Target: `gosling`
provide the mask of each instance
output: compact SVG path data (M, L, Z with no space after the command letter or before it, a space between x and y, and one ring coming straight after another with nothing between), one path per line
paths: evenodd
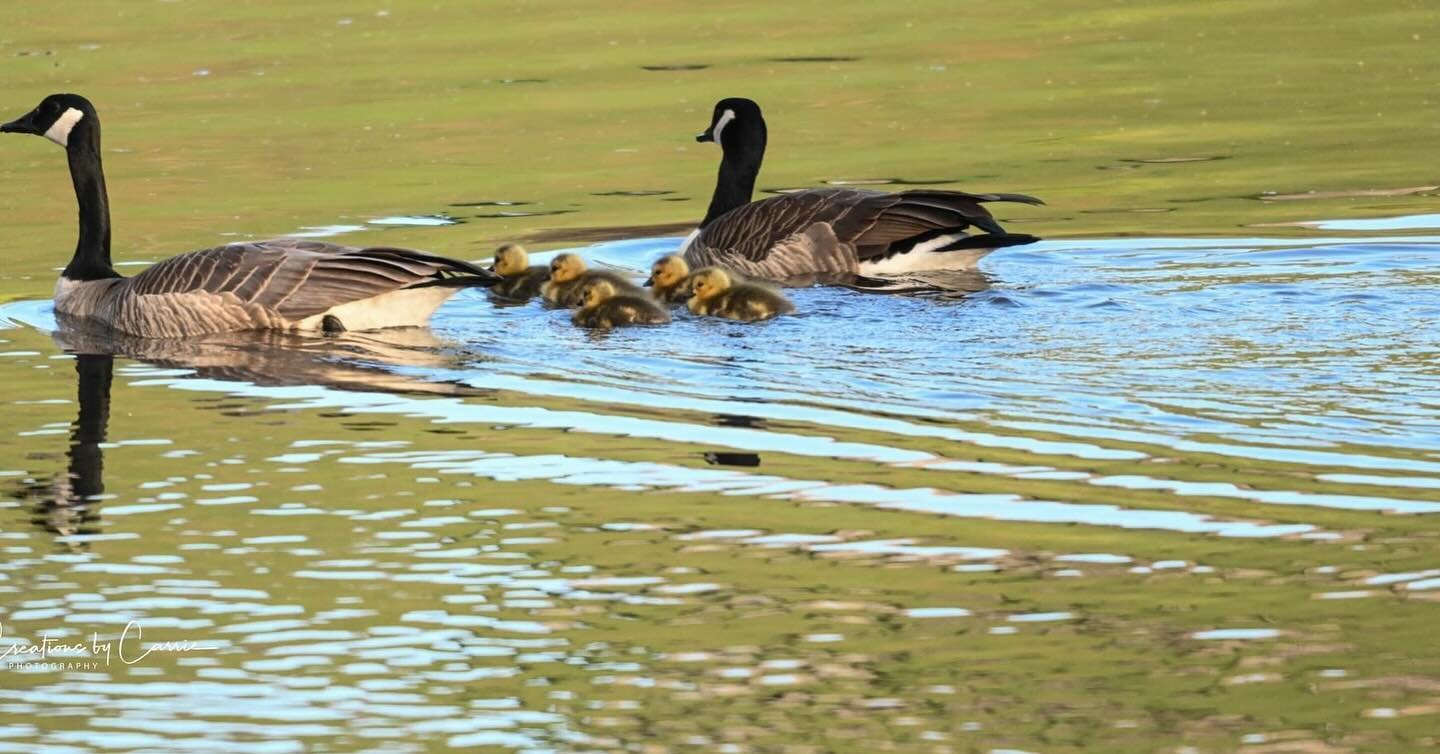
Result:
M528 253L524 247L515 243L507 243L498 248L491 269L504 279L491 288L492 294L508 299L519 301L527 301L539 294L541 288L550 277L550 268L540 265L528 266Z
M689 282L690 269L684 258L679 255L668 255L656 261L652 267L650 277L644 284L651 289L651 295L658 301L665 304L684 303L691 294Z
M604 279L596 279L584 283L581 300L581 307L572 316L572 321L578 326L604 329L634 324L653 325L670 323L671 317L657 303L645 296L619 292L611 281Z
M693 295L688 301L688 308L696 314L722 317L734 320L750 322L764 320L794 311L794 305L777 290L756 283L737 282L727 270L716 266L696 271L690 278Z
M541 294L548 303L568 307L579 306L583 287L587 282L604 279L612 284L618 292L622 291L627 295L634 295L643 293L631 281L616 273L602 270L587 270L584 260L575 254L567 253L555 256L550 265L550 279L541 287Z

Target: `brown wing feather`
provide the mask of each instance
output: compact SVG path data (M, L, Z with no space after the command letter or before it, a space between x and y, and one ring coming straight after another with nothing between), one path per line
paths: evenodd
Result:
M738 207L713 221L703 229L698 240L708 247L725 251L753 261L761 261L776 243L803 230L816 221L832 221L838 209L842 213L846 207L877 193L850 189L813 189L767 198Z
M686 257L691 263L732 265L764 276L771 265L789 272L838 271L847 263L844 258L863 260L886 255L891 243L942 230L961 230L974 227L989 233L1006 233L982 203L996 201L1044 204L1038 198L1017 194L975 194L953 191L919 190L891 194L864 190L835 188L807 190L760 200L734 209L704 227ZM805 252L815 256L809 269L794 270L799 258L768 264L772 255L784 253L794 258L801 250L802 234L817 235L808 230L821 223L833 229L835 248L821 248L825 245L810 243Z
M326 311L336 306L408 287L450 281L480 285L490 284L499 279L489 272L465 262L409 250L382 247L361 249L311 241L282 239L271 241L232 244L176 256L154 265L132 279L130 285L134 296L195 292L229 293L246 302L261 305L291 319L299 319Z

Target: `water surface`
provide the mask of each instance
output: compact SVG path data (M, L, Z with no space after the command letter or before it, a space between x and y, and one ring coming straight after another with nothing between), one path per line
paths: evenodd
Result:
M498 306L472 290L443 307L430 329L317 338L241 335L162 343L58 333L46 299L74 241L74 210L61 152L42 139L0 136L0 654L0 752L596 751L877 752L1419 751L1437 746L1440 465L1440 227L1434 186L1435 12L1428 4L1283 0L1262 4L1037 3L778 3L594 5L563 14L546 4L213 4L102 2L0 8L0 118L16 117L52 91L81 91L101 107L118 268L129 274L180 251L283 234L422 248L478 262L503 241L525 241L541 259L563 247L637 275L691 229L709 197L718 151L693 141L721 96L757 98L772 129L761 191L833 185L1027 192L1049 205L999 207L1005 225L1049 240L998 252L932 295L870 295L839 289L795 290L798 315L753 327L681 316L670 328L586 334L540 306ZM45 664L22 652L51 640Z
M1422 709L1426 691L1390 680L1436 662L1411 614L1432 611L1435 487L1416 483L1440 469L1440 378L1431 367L1440 341L1423 323L1440 314L1440 260L1435 239L1265 239L1048 242L987 259L987 288L963 297L878 295L822 288L793 291L800 315L753 326L680 316L673 327L588 334L541 306L496 306L472 290L443 308L432 329L313 338L222 336L184 344L98 338L56 331L46 302L11 303L1 311L12 432L5 444L6 642L117 637L134 620L148 641L193 641L206 649L86 666L12 666L6 689L7 739L81 750L271 750L489 746L518 750L610 749L644 737L680 745L769 747L822 737L828 744L1069 748L1199 737L1219 744L1296 726L1318 743L1326 719L1402 749L1416 739L1372 708L1356 679L1322 684L1312 726L1288 703L1282 720L1258 713L1251 685L1300 704L1325 668L1344 668ZM594 262L637 273L678 240L661 237L580 248Z

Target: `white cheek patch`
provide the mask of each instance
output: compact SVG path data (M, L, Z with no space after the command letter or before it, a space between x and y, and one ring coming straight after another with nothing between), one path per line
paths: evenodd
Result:
M74 127L84 116L83 112L75 108L68 108L45 133L45 137L63 147L68 147L68 141L70 134Z
M727 108L716 122L712 132L712 137L715 142L719 143L721 139L721 135L725 127L736 118L735 112Z

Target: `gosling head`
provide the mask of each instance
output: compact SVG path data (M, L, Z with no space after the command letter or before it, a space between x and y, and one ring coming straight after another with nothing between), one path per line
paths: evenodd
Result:
M613 284L607 280L599 279L588 284L582 294L582 307L587 308L594 307L615 296L617 292Z
M516 243L506 243L497 249L490 270L504 277L514 276L525 272L528 268L528 253L524 247Z
M551 280L558 283L571 282L584 273L586 266L584 260L575 254L565 253L557 256L550 262Z
M0 132L40 135L68 149L72 143L92 143L98 151L99 121L94 107L87 99L78 95L61 93L48 96L30 112L14 120L0 126Z
M676 255L668 255L656 261L652 266L650 278L645 282L645 286L658 286L666 288L672 288L679 284L690 272L688 265L682 256Z
M726 270L716 267L711 267L699 271L694 274L691 281L691 290L696 297L702 300L713 298L731 287L732 279Z

